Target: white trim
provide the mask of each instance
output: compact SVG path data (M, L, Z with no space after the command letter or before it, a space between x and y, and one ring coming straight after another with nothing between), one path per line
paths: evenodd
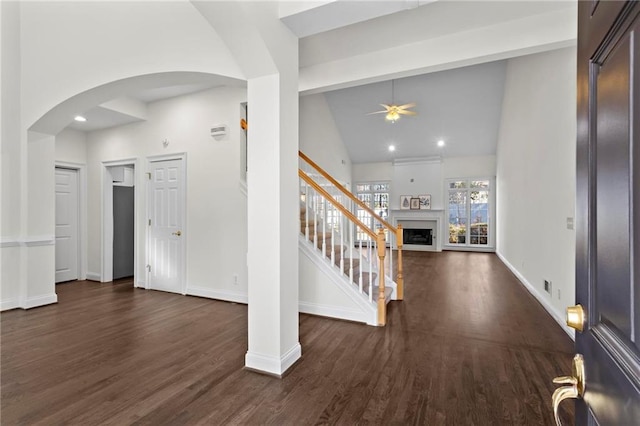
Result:
M528 281L499 251L495 251L497 256L518 279L523 285L536 299L556 322L560 325L563 330L568 334L571 339L575 341L575 330L567 326L564 318L562 314L558 312L554 308Z
M19 308L20 306L19 299L15 298L11 298L13 299L9 299L1 301L0 302L0 311L4 311Z
M134 287L139 288L147 289L146 288L146 282L142 280L136 280L138 281L134 281Z
M5 239L0 240L0 248L21 247L31 247L46 246L55 245L55 236L47 235L41 236L33 236L15 239L3 238Z
M144 176L149 172L151 163L163 161L178 160L182 160L181 175L183 193L180 201L183 207L183 224L182 229L185 236L185 240L182 245L182 249L180 254L182 258L180 276L181 283L180 294L186 295L187 282L186 281L187 243L186 239L188 235L187 206L187 152L178 152L180 153L153 155L146 157L146 168ZM144 216L146 222L149 217L150 201L149 192L149 181L145 180L146 183L145 188L146 202ZM145 288L150 290L150 275L147 267L145 270L145 277L146 283ZM146 242L146 247L150 246L148 227L144 226L144 239ZM145 264L150 265L149 251L145 249Z
M442 163L442 159L441 156L430 156L426 157L403 158L393 159L393 166L415 165L438 164Z
M88 280L100 282L101 281L101 277L100 273L94 272L87 272L86 275L86 279Z
M212 299L245 304L248 304L248 297L246 293L244 293L226 290L222 290L210 289L202 287L194 286L187 286L186 291L186 295L202 297Z
M27 247L31 247L46 246L55 245L55 236L47 235L43 236L32 236L23 238L20 242L22 246Z
M367 323L368 321L367 316L364 312L360 311L346 309L343 307L315 304L317 303L299 301L299 311L300 313L347 320L358 322ZM378 324L370 324L374 326Z
M296 343L295 345L280 357L257 353L248 351L245 357L245 367L255 370L278 376L280 376L290 368L302 355L301 347L300 343Z
M109 168L116 166L125 166L129 165L134 167L134 181L137 185L139 181L140 171L138 159L134 157L117 160L101 161L102 171L101 177L102 181L102 186L101 232L102 237L101 252L101 261L100 282L109 282L113 281L113 180ZM137 226L140 207L138 199L141 197L135 189L134 197L134 283L140 269L138 254L139 243Z
M448 245L444 245L442 251L460 251L475 252L492 253L496 251L494 247L481 246L475 247L477 246L468 246Z
M57 296L54 292L53 294L28 298L23 302L21 307L24 309L29 309L50 304L57 303Z
M87 253L88 243L87 196L87 168L86 164L61 161L55 161L55 167L76 170L78 174L78 205L79 209L78 216L79 223L78 224L78 279L83 280L87 279L87 270L88 266Z
M12 238L3 238L1 239L0 240L0 248L18 247L21 245L19 240Z

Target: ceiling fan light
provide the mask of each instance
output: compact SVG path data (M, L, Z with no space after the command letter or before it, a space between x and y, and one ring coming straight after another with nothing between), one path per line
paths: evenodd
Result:
M391 121L393 123L399 119L400 117L399 113L393 109L386 114L385 118L387 121Z

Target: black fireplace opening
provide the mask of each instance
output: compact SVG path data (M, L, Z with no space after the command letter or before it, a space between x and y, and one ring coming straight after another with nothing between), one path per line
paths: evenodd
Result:
M403 244L426 245L432 245L433 236L432 235L432 229L418 229L404 228L403 231Z

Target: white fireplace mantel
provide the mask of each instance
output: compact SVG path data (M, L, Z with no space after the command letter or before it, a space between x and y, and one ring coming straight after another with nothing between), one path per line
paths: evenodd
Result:
M418 210L398 210L394 209L390 211L390 218L393 225L397 226L399 221L405 224L410 221L435 221L436 223L433 232L433 236L435 243L432 249L427 249L429 250L442 251L443 239L442 226L444 214L444 210L440 209ZM421 250L420 248L405 246L404 249Z

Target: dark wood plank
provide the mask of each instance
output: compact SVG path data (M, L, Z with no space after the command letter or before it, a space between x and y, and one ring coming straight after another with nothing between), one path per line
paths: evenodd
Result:
M447 252L443 253L406 252L405 257L405 301L390 303L387 327L381 328L305 315L300 315L300 337L304 356L281 381L242 369L247 345L247 308L243 305L137 289L127 279L108 284L78 282L57 286L59 304L27 311L15 310L1 314L1 424L130 424L143 425L182 424L295 425L336 424L426 425L493 424L552 425L550 398L554 389L551 378L569 373L574 344L493 254ZM573 423L571 403L562 412L565 421Z

